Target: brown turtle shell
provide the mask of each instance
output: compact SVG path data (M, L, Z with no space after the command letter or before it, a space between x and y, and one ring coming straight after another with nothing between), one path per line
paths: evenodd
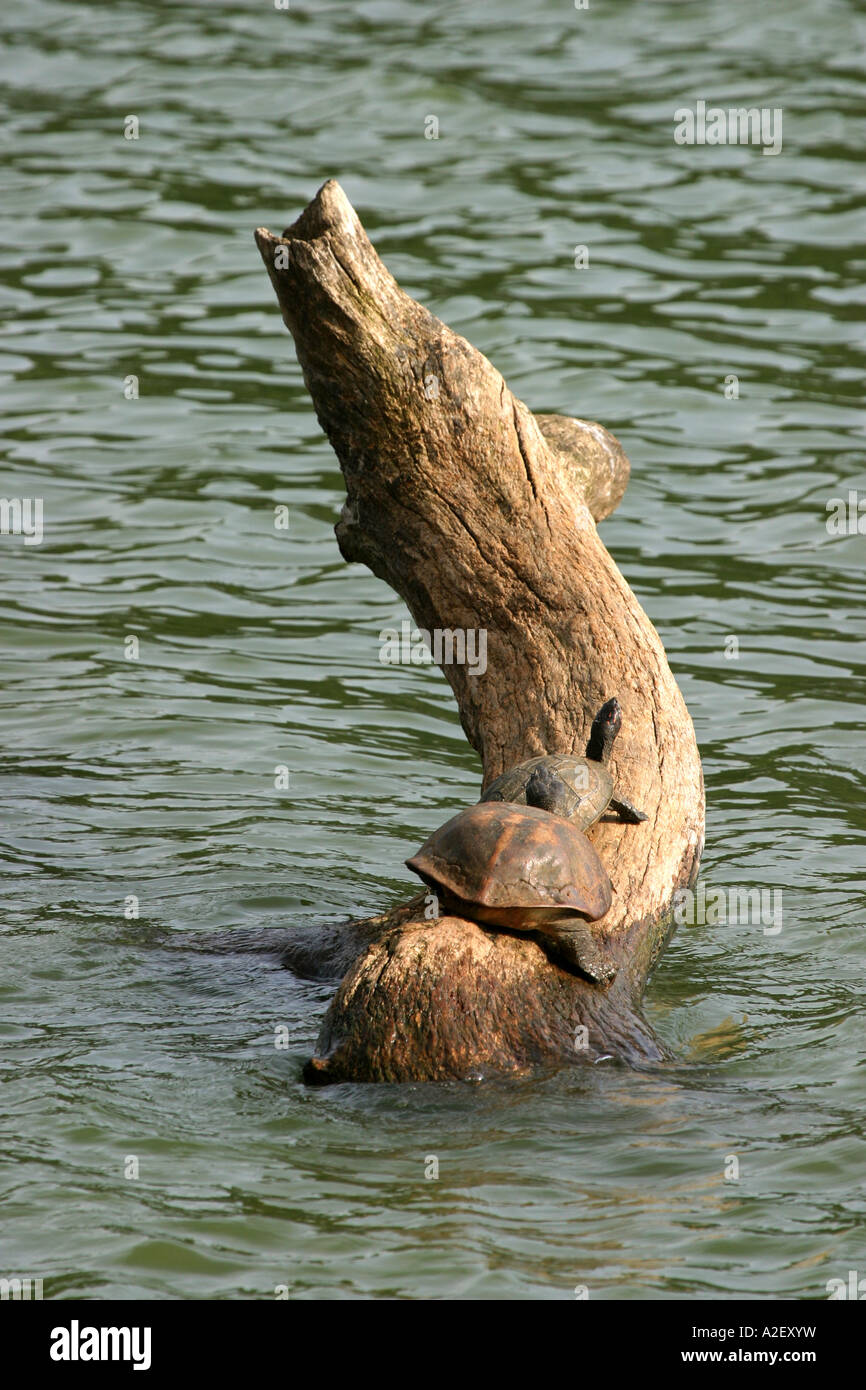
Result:
M525 805L527 784L536 768L543 764L556 772L571 795L566 815L577 828L586 829L599 819L607 809L614 792L614 780L607 767L595 760L575 755L554 754L536 756L509 769L492 782L484 794L482 801L499 801Z
M406 864L426 883L459 900L463 912L472 919L524 930L542 929L550 920L577 913L591 922L605 916L613 900L610 880L599 856L585 835L572 823L538 808L495 801L470 806L439 828Z

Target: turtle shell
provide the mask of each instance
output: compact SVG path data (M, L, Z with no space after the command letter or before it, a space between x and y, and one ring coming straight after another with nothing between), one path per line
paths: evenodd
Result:
M537 767L544 764L557 774L573 797L573 802L567 812L569 820L578 828L586 829L599 819L609 804L614 791L614 781L608 769L600 762L577 755L555 754L534 757L513 767L492 782L483 795L482 802L498 801L525 805L527 783Z
M458 900L461 911L472 919L521 930L542 930L547 922L573 913L594 921L606 915L613 895L608 874L592 844L573 823L535 807L492 801L469 807L440 827L406 864L429 885Z

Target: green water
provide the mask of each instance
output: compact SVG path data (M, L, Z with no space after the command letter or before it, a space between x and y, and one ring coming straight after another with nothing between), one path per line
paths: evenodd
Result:
M268 1298L284 1283L295 1297L571 1298L580 1284L595 1298L826 1297L826 1280L866 1272L864 1100L866 688L865 537L828 535L826 501L866 485L863 456L865 16L853 0L683 3L408 3L174 3L5 0L2 17L2 496L44 498L43 544L0 535L2 933L0 937L0 1273L43 1277L46 1296ZM508 1083L305 1091L299 1076L333 987L297 980L265 959L168 950L166 937L365 914L407 893L404 859L434 826L477 793L479 769L438 671L380 665L378 632L406 616L392 592L339 555L332 529L344 495L250 233L287 224L328 176L337 176L402 285L487 353L532 408L598 418L621 438L634 465L631 486L602 535L662 636L695 722L708 783L707 886L784 890L783 930L713 924L680 929L649 986L647 1012L682 1063L642 1075L611 1064ZM784 150L675 145L673 111L697 101L784 109ZM272 526L277 503L291 508L288 534ZM290 791L274 791L275 765L290 768ZM123 139L126 116L139 116L140 139ZM727 1156L739 1158L740 1181L724 1181Z

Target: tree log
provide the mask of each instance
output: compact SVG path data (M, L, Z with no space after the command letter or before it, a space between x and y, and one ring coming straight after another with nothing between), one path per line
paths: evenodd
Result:
M619 504L630 466L615 437L594 423L532 414L483 355L403 292L382 264L338 183L330 180L282 237L261 228L255 234L317 413L343 470L348 496L335 532L344 558L364 563L403 598L420 629L486 632L487 668L483 675L457 663L444 665L468 740L482 759L484 784L534 753L584 751L592 716L614 694L623 706L623 725L611 763L618 789L650 815L643 825L625 825L608 815L589 832L613 880L614 904L602 923L592 924L621 965L607 989L553 963L535 938L484 927L451 915L429 922L418 907L352 925L367 944L340 985L306 1074L310 1081L439 1079L520 1070L545 1062L596 1060L609 1054L634 1062L664 1054L638 1011L643 987L670 929L672 895L695 877L704 835L704 782L692 724L659 638L597 534L596 524Z

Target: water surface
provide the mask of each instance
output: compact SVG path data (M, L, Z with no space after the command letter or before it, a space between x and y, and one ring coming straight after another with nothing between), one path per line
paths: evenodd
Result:
M288 1283L292 1297L571 1298L580 1284L595 1298L826 1297L826 1280L866 1269L863 1023L866 668L862 535L828 535L826 502L866 483L863 455L863 11L851 1L773 3L491 3L223 4L6 0L0 27L3 120L2 289L3 496L44 498L44 543L0 536L3 903L0 990L2 1160L0 1272L44 1278L46 1296L260 1298ZM696 724L708 789L707 885L784 890L783 930L713 924L681 929L649 985L647 1013L682 1063L647 1075L610 1065L507 1084L304 1089L299 1078L331 991L261 960L166 950L175 934L365 914L407 893L404 859L435 825L476 794L480 770L437 670L381 666L378 633L407 615L394 594L362 568L343 563L332 532L344 495L250 233L256 224L281 229L329 176L338 176L388 265L409 291L485 352L530 406L601 420L621 438L634 465L630 488L602 536L660 632ZM675 146L673 111L697 102L784 108L784 150ZM273 789L278 764L291 769L288 793ZM287 534L272 524L279 503L291 508ZM140 139L123 139L127 116L139 117Z

